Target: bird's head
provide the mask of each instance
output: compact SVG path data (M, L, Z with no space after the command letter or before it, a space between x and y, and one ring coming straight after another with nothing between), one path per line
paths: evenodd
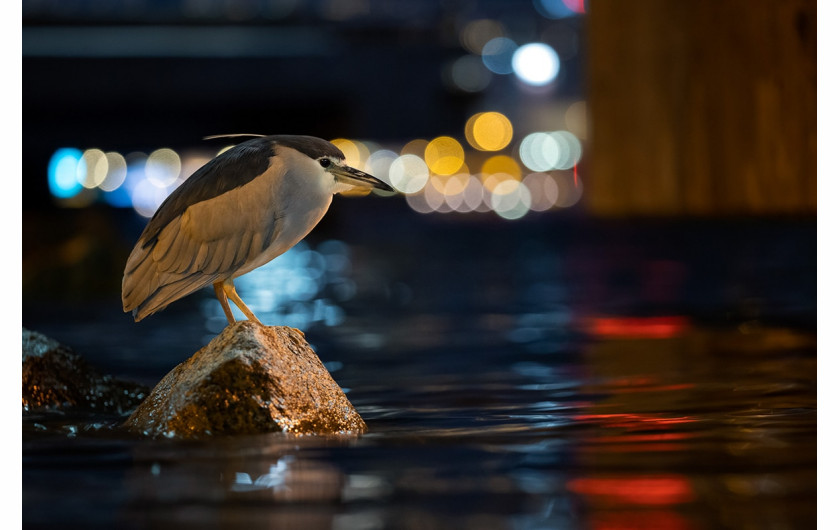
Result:
M372 188L393 192L393 188L375 177L346 164L344 155L339 148L330 142L319 138L304 136L278 136L278 143L284 144L299 151L312 160L310 167L318 175L323 178L324 186L332 193L348 193L369 192Z
M319 184L318 189L323 193L333 194L337 193L358 194L369 193L373 188L393 192L393 187L373 176L346 164L345 157L341 150L332 143L317 137L301 135L276 135L268 136L256 134L226 134L204 137L208 139L253 136L258 138L239 145L237 149L226 151L226 157L242 159L260 151L261 147L267 145L291 150L298 153L281 155L292 174L310 182L313 177ZM274 150L274 154L281 154Z
M367 192L374 188L386 191L393 192L393 188L384 182L362 171L347 165L343 156L339 157L326 155L318 158L316 161L326 174L333 179L332 188L332 193L340 193Z

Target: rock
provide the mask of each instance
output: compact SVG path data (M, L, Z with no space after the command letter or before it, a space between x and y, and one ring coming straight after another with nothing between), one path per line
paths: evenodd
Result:
M22 397L23 413L72 410L122 414L129 414L149 393L148 388L134 383L117 380L107 375L102 375L68 347L40 333L23 328L22 335Z
M366 425L298 330L283 326L269 327L246 321L239 321L227 327L206 346L168 373L123 425L131 431L156 437L197 438L212 435L253 434L275 432L299 434L360 434L367 430Z

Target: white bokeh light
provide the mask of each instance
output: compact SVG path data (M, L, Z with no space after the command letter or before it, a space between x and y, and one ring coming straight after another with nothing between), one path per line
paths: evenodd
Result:
M409 194L416 193L424 188L429 179L429 169L423 159L415 155L409 154L405 154L395 159L391 164L389 170L389 180L392 186L397 190L403 193Z
M518 78L529 85L538 86L546 85L556 79L560 69L560 60L554 49L543 43L529 43L518 48L514 53L512 59L513 70Z

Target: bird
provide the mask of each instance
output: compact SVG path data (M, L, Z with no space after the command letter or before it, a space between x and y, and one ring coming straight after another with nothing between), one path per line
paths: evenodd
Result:
M212 285L229 324L236 323L228 301L232 301L250 321L263 325L237 294L233 280L269 262L294 246L308 234L326 214L335 193L376 189L393 192L393 188L378 178L347 165L342 151L332 143L317 137L302 135L247 135L212 135L204 139L232 136L253 136L216 156L194 172L162 202L143 230L127 260L122 281L123 312L132 312L135 323L202 288Z

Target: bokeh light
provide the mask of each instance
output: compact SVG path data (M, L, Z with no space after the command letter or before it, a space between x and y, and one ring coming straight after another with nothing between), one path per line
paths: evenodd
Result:
M483 212L489 211L489 192L486 190L479 177L473 175L469 179L463 193L463 205L470 210L468 211Z
M48 164L48 184L50 192L53 196L59 199L66 199L72 197L77 194L82 190L82 185L77 178L78 167L82 161L83 154L80 150L73 148L59 148L52 156Z
M352 167L359 168L363 166L369 156L369 150L363 143L344 138L337 138L330 141L344 154L346 164Z
M578 163L582 155L582 147L580 141L570 131L556 131L552 132L537 132L527 135L520 144L519 152L520 158L525 166L536 172L543 172L558 169L570 169Z
M531 197L531 210L539 212L548 210L554 207L558 201L559 189L555 179L545 173L531 173L524 178L522 182L529 190Z
M434 174L430 176L429 185L433 186L438 191L446 196L450 196L462 193L466 186L470 175L465 165L462 170L455 174L451 175L438 175Z
M503 218L509 220L514 220L523 217L529 210L531 206L531 195L529 189L520 182L512 180L508 180L497 185L493 191L491 201L493 211Z
M83 154L79 164L77 165L76 174L77 179L82 186L89 189L95 188L101 185L104 181L108 172L108 161L104 152L98 149L86 149Z
M505 175L517 180L521 178L522 171L518 163L511 157L507 155L496 155L487 159L482 166L481 173L488 175Z
M400 156L393 161L389 170L389 181L395 190L408 194L416 193L423 189L426 185L429 179L429 169L423 159L413 154L407 154Z
M181 164L180 157L174 150L167 148L161 148L152 152L146 161L145 167L146 177L152 184L160 188L166 188L174 184L177 180L181 171Z
M557 144L559 152L557 161L555 165L555 169L570 169L576 165L579 161L582 153L582 147L579 141L573 134L568 131L554 131L551 136Z
M450 175L456 173L461 168L464 163L464 150L460 143L454 138L447 136L441 136L430 141L425 150L424 155L425 162L431 172L441 175Z
M469 144L474 148L483 151L498 151L505 148L510 142L513 136L513 127L510 121L504 114L497 112L483 112L475 114L469 118L465 127L465 136Z
M107 172L103 181L99 184L99 188L106 192L111 192L119 188L125 180L127 167L125 159L120 153L111 151L104 154L107 161Z
M499 111L482 111L474 114L467 120L464 131L468 146L449 136L440 136L430 140L416 138L401 144L384 147L376 142L339 138L331 141L345 154L348 163L392 185L405 199L410 208L421 213L453 213L460 214L494 212L507 220L519 219L529 211L539 212L570 207L579 201L583 189L576 173L582 150L580 139L569 130L530 132L516 148L511 148L513 129L511 120ZM214 156L206 150L179 152L161 147L148 154L134 151L124 155L95 148L86 149L64 148L55 151L48 168L51 193L62 207L83 207L100 200L114 207L131 208L144 217L151 217L166 197ZM585 120L585 102L578 101L564 109L568 124ZM391 193L374 191L387 196ZM518 159L510 155L518 152Z
M509 74L513 72L512 60L517 48L516 43L512 40L506 37L496 37L487 42L482 49L482 61L489 70L497 74Z
M434 186L426 186L423 191L426 202L432 210L441 213L446 213L452 210L446 203L446 198L444 194L436 189Z
M524 165L533 171L539 172L551 170L558 159L559 153L559 148L548 133L540 132L536 132L528 135L520 142L519 155Z
M581 180L576 177L573 173L565 172L551 174L552 175L558 188L558 195L555 203L555 207L562 208L567 208L575 205L581 198L583 189Z
M159 206L165 199L169 193L167 189L159 186L149 179L143 179L135 186L131 192L131 199L132 205L137 213L144 217L151 218Z
M379 149L371 154L368 158L366 164L362 167L364 171L388 183L391 176L389 176L390 168L393 163L399 156L396 152L385 149Z
M406 195L406 202L411 209L419 213L424 214L428 214L434 211L428 203L423 192Z
M558 75L560 68L560 60L554 49L543 43L530 43L517 48L512 57L512 68L518 78L529 85L542 86L552 82Z

